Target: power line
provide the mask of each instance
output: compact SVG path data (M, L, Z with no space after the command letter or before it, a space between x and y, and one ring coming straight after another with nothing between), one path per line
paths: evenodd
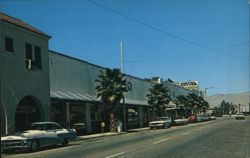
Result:
M228 45L218 48L215 50L220 50L233 47L237 47L237 46L249 44L249 41L245 41L247 42L241 42ZM198 52L194 53L190 53L186 55L182 55L171 57L167 58L169 59L163 59L166 60L171 60L179 58L183 58L188 57L194 55L198 55L203 53L203 54L206 52ZM141 60L131 60L127 61L127 63L131 63L140 62L138 63L150 62L155 61L151 58L146 60L139 59Z
M189 40L174 34L157 27L151 25L136 19L132 17L118 11L110 8L101 4L95 2L91 0L88 0L88 2L89 2L108 11L109 11L118 15L136 23L144 26L151 29L164 34L165 35L172 37L179 40L183 41L192 45L194 45L201 48L209 50L209 52L211 52L224 55L227 56L241 60L248 61L249 63L249 59L243 58L236 56L228 54L216 49L211 48L199 43Z
M228 45L223 47L217 48L217 50L225 49L228 48L235 47L243 45L249 45L250 43L249 41L244 41L246 42L241 42Z

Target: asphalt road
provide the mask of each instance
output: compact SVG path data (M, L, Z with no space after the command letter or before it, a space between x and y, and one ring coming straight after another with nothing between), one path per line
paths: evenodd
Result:
M42 149L36 152L21 152L12 154L2 155L2 157L11 158L90 158L111 158L115 157L142 158L217 158L250 158L250 117L247 117L246 120L236 120L232 118L220 118L216 120L202 123L191 124L184 126L173 127L169 129L153 130L147 130L119 135L99 138L74 142L70 143L70 145L65 147L56 146L48 148Z

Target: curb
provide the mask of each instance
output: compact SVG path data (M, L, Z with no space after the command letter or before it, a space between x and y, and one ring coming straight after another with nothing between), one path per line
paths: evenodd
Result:
M110 136L120 135L129 133L127 132L121 132L119 133L103 133L94 135L80 136L79 136L74 140L72 142L84 140L87 140L99 138Z
M78 137L74 140L71 141L77 141L86 140L99 138L104 137L110 136L121 135L130 133L135 132L144 131L142 130L147 130L150 128L148 127L145 128L133 129L132 129L125 132L119 132L121 133L116 132L102 133L92 135L80 136L76 136Z

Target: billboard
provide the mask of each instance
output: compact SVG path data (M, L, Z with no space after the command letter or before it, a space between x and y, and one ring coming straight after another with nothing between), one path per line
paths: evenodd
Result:
M186 82L181 82L180 81L179 86L186 88L190 90L199 90L199 82L197 81L188 81Z

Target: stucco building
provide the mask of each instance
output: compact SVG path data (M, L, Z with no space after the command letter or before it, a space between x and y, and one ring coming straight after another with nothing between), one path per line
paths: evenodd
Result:
M50 36L27 24L18 19L14 18L0 12L0 51L1 77L0 75L1 92L1 133L17 131L27 127L32 121L50 120L50 98L49 94L50 88L49 76L48 47L48 43Z

